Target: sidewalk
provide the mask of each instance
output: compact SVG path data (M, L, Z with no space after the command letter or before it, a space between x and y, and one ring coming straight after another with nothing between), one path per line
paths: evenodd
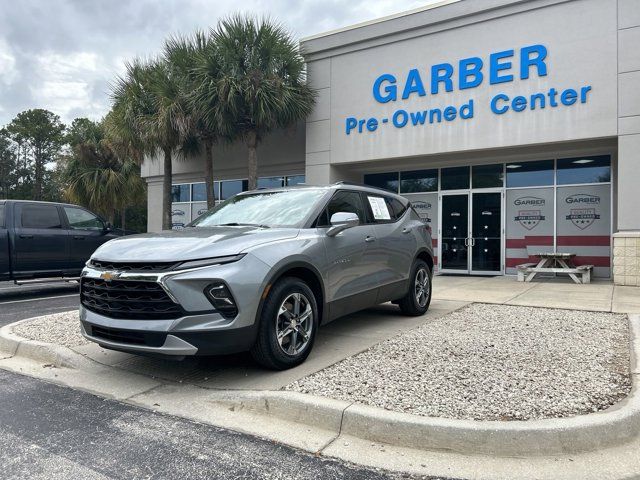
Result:
M624 313L640 313L640 287L618 286L607 280L596 280L589 284L582 285L574 283L567 278L542 279L538 277L531 283L517 282L514 276L483 277L443 275L434 277L434 289L433 300L451 300L551 308L556 308Z

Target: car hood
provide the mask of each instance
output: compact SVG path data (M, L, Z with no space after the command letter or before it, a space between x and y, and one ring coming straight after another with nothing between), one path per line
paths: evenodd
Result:
M113 262L168 262L193 260L240 254L249 248L262 244L295 237L299 234L299 229L287 228L276 228L268 229L256 227L221 227L200 227L174 231L126 236L115 239L104 244L95 251L91 258Z

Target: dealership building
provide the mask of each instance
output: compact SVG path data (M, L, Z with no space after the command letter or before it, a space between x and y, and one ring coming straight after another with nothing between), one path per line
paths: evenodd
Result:
M381 187L407 197L431 227L438 273L510 275L518 264L533 261L535 252L548 251L576 253L575 263L594 265L594 276L614 279L618 285L640 285L640 0L461 0L441 2L427 7L303 39L309 80L318 93L316 108L307 121L268 136L258 148L260 187L352 181ZM176 229L200 215L206 207L202 158L175 160L173 184L173 221ZM221 201L247 188L246 146L219 146L214 167L216 197ZM162 162L149 160L142 166L149 194L149 230L161 229Z

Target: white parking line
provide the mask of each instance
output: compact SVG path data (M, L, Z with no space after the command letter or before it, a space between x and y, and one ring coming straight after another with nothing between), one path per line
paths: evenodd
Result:
M69 295L65 295L46 297L38 297L30 299L17 300L4 302L0 302L0 305L12 304L16 303L33 302L43 300L54 299L70 297L79 297L79 294L71 294Z

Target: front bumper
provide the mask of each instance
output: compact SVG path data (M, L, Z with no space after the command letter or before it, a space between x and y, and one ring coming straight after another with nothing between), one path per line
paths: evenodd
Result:
M184 310L184 315L178 318L162 319L145 319L111 318L107 314L95 312L83 305L79 308L83 336L89 340L111 349L137 353L178 356L225 354L249 350L255 341L257 330L256 319L262 293L266 285L269 267L252 255L247 255L237 262L182 271L171 271L159 273L109 272L120 281L129 280L155 282L161 285L169 297ZM238 314L233 318L227 318L215 311L204 293L205 287L216 280L224 281L233 295L238 308ZM87 267L82 272L82 278L104 278L105 271Z

